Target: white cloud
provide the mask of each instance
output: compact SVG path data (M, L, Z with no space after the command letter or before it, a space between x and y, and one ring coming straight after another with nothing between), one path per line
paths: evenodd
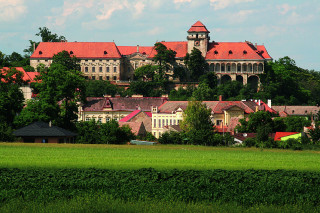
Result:
M296 8L296 6L291 6L288 4L284 4L282 5L278 5L277 8L279 10L280 14L284 15L288 13L289 11L297 9Z
M147 34L150 35L157 35L158 34L163 30L159 27L154 27L154 28L148 31Z
M178 3L191 2L193 0L174 0L174 3L177 4Z
M256 27L254 31L255 35L256 35L263 39L268 38L274 37L279 35L287 33L287 28L280 26L273 26L261 25L263 26Z
M251 10L241 10L235 13L230 13L232 12L225 13L221 15L222 18L230 23L241 23L247 20L250 15L256 12L257 11Z
M250 2L256 1L254 0L210 0L210 5L214 7L214 10L218 10L223 9L229 6L236 4Z
M10 21L18 19L19 17L27 12L27 8L24 4L24 0L0 0L0 22L5 21Z
M133 1L125 0L64 0L64 4L63 4L62 8L53 8L52 10L55 15L47 17L50 23L51 21L55 25L60 26L64 25L66 21L72 17L78 17L86 15L87 16L86 21L92 22L93 21L102 21L109 20L113 16L116 11L127 10L134 17L138 16L138 15L142 14L146 6L146 0L137 0ZM153 5L160 1L157 0L147 3ZM91 18L93 20L87 20Z

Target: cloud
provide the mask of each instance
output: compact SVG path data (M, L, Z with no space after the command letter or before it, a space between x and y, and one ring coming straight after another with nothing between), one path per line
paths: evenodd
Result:
M296 8L296 6L291 6L288 4L284 4L282 5L278 5L277 8L279 10L280 14L284 15L288 13L289 11L297 9Z
M191 2L193 0L174 0L174 3L177 4L178 3Z
M159 27L154 27L154 28L148 31L147 34L150 35L156 35L160 33L161 31L162 33L162 29Z
M256 35L263 39L268 38L274 37L279 35L287 33L287 28L280 26L273 26L261 25L263 26L256 27L254 31L255 35Z
M256 0L210 0L210 5L214 7L214 10L218 10L223 9L229 6L236 4L244 3L248 2L252 2Z
M86 15L86 21L90 22L95 21L102 21L109 20L113 16L116 11L126 10L134 17L138 16L138 15L142 14L146 6L146 0L137 0L133 1L125 0L64 0L64 5L60 8L55 8L51 10L55 13L55 15L47 17L50 22L54 23L54 25L61 26L65 24L68 19L73 18L81 17ZM153 5L160 1L156 0L149 3Z
M19 18L19 17L27 12L27 8L24 4L24 0L0 0L0 22L3 22L15 20Z

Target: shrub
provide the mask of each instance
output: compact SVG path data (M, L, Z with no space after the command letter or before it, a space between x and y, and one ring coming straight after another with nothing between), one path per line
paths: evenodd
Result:
M158 138L159 143L164 144L183 144L182 136L181 133L173 131L171 131L163 133L159 139Z
M247 147L251 147L256 146L257 143L255 138L247 138L247 139L243 141L243 145Z
M289 139L284 141L279 141L279 148L288 149L298 150L302 150L303 147L301 142L300 141L300 140L292 138Z

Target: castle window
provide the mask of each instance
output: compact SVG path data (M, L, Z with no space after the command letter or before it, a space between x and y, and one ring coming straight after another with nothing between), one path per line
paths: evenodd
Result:
M196 38L198 38L198 34L196 34Z
M70 54L74 54L73 51L70 51Z
M110 72L110 68L108 67L106 67L106 72Z
M114 67L114 72L117 72L117 67Z
M92 67L92 72L95 72L95 67Z
M115 77L114 75L113 80L116 81L117 79L116 75Z
M99 72L102 72L102 67L99 67Z
M107 75L106 80L108 80L109 82L110 78L109 75L108 77Z
M102 76L99 76L99 80L103 80Z
M214 54L217 55L218 53L217 49L216 51L215 49Z
M42 55L42 51L39 51L39 55Z
M229 54L233 54L232 50L229 50Z
M92 76L92 80L95 80L95 76Z
M247 51L245 50L244 49L243 54L247 54Z
M88 67L85 67L85 72L88 72Z
M108 54L107 53L107 51L104 51L104 55Z

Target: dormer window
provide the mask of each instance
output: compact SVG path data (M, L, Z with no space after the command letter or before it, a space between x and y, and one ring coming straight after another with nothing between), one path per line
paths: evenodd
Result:
M247 54L247 51L245 50L244 49L243 54Z
M229 54L233 54L232 50L229 50Z
M39 55L42 55L42 51L39 51Z
M73 51L70 51L70 54L74 54Z
M216 51L215 49L214 54L217 55L218 53L217 49Z
M107 51L104 51L104 55L108 54L107 53Z

